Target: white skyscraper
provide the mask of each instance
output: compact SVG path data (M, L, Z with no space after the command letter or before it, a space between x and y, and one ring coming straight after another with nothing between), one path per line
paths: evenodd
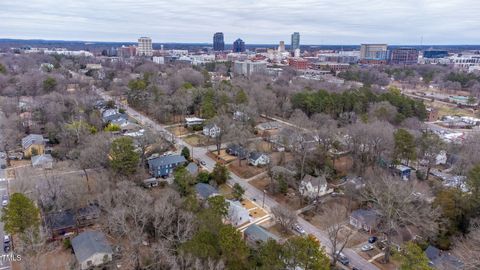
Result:
M152 39L148 37L141 37L138 40L137 56L153 56Z

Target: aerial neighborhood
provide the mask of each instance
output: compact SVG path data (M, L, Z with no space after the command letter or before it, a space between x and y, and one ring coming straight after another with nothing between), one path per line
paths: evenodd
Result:
M2 205L0 233L4 236L3 252L21 255L21 260L8 262L3 269L302 269L406 270L411 269L467 270L480 269L480 116L478 100L480 96L480 61L462 66L462 59L479 59L479 50L452 47L448 50L368 44L343 49L300 45L300 32L292 33L290 46L283 42L263 48L236 39L231 49L225 47L223 32L214 34L213 47L156 44L148 37L139 37L138 43L119 45L83 44L62 48L37 45L0 46L0 186Z

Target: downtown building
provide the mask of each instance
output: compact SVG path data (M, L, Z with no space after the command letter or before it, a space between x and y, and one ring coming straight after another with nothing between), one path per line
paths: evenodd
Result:
M387 44L361 44L360 53L360 63L363 64L387 64L388 56Z
M413 48L396 48L390 51L390 64L395 65L413 65L418 63L418 61L419 53L417 49Z
M235 61L234 64L234 73L238 75L243 75L248 77L252 75L253 74L265 74L267 70L267 63L262 61L260 62L256 62L248 60L244 61Z
M214 34L213 39L213 50L216 51L224 51L225 49L224 35L222 32L218 32Z
M153 56L153 50L152 43L152 39L148 37L140 37L138 40L137 56L145 56L149 57Z
M291 51L294 52L298 49L299 51L300 47L300 33L298 32L294 32L291 36Z
M238 39L234 41L233 46L233 52L237 53L241 52L245 52L246 48L245 47L245 43L242 39L238 38Z

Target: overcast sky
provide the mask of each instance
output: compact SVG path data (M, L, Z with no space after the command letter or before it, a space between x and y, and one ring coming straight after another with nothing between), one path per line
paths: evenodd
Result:
M24 0L0 0L0 38L51 39L99 41L136 41L139 36L151 36L156 43L169 42L212 42L213 33L219 31L224 32L226 44L240 37L247 43L266 44L277 43L280 39L290 43L290 34L295 31L301 32L301 44L354 44L376 42L392 44L419 44L423 35L423 44L480 44L480 0L227 0L221 1L205 0Z

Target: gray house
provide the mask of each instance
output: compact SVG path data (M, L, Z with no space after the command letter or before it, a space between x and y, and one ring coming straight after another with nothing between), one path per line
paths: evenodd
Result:
M184 156L178 155L170 155L166 156L163 156L155 158L148 160L148 163L150 174L157 178L160 177L167 177L171 175L176 167L183 165L187 162L187 161Z
M102 232L94 231L89 231L80 233L77 237L73 238L71 242L74 253L79 265L80 265L80 269L91 269L105 264L112 261L113 252L111 246L107 241L104 234Z
M251 224L244 232L244 237L247 243L252 246L256 246L271 239L277 241L280 239L275 235L269 232L265 229L255 224Z
M464 263L454 256L448 252L442 251L435 247L430 245L425 251L425 253L429 260L429 264L432 268L436 269L449 270L460 270L465 269Z
M210 197L218 195L218 191L212 186L208 184L202 183L198 183L195 185L195 189L197 193L197 197L200 199L205 200L209 198Z
M370 233L375 229L379 222L379 218L377 213L376 212L372 210L359 209L354 211L353 211L350 216L350 224L356 228L360 230L362 229Z

